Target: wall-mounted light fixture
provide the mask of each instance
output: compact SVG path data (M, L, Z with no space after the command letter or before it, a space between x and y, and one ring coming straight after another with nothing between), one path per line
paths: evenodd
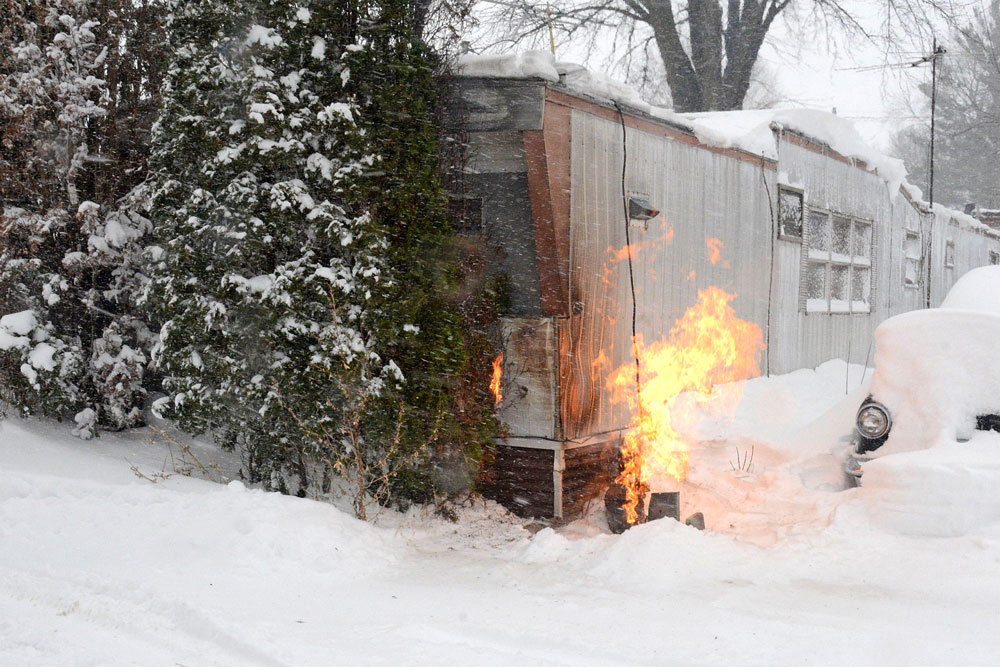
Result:
M659 214L659 210L654 208L646 199L631 195L628 199L628 211L630 220L635 221L646 221L655 217Z

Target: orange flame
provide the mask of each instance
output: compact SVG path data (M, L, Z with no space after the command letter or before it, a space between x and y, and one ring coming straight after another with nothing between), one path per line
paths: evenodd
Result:
M501 387L502 369L501 365L503 360L503 353L500 353L492 363L492 377L489 386L489 388L495 399L495 405L498 406L503 398L501 391Z
M716 386L759 376L758 362L764 349L763 334L757 325L737 318L729 302L736 297L714 286L699 292L699 302L687 310L670 331L668 336L647 346L640 335L634 341L638 359L639 389L636 393L636 366L634 362L624 364L612 373L607 382L613 401L627 403L633 417L621 450L621 472L616 482L626 488L627 501L624 508L629 524L639 521L637 507L652 475L668 475L682 482L688 471L688 449L674 410L678 397L685 392L696 392L700 400L707 401ZM741 397L742 387L737 387L735 392L726 394L732 401L731 410Z
M714 265L720 261L721 257L721 252L723 245L722 241L716 238L708 238L706 241L708 252L709 261Z

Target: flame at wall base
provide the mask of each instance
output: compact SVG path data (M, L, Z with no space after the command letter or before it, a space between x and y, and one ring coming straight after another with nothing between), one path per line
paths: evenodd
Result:
M737 318L729 302L737 296L715 287L699 291L699 301L677 321L667 337L648 345L638 335L634 342L638 365L638 391L635 363L626 363L613 372L607 382L613 401L628 404L632 418L620 452L620 473L615 482L626 489L627 499L623 507L628 523L633 524L640 520L638 506L652 475L669 476L682 482L688 474L688 445L678 428L678 420L684 416L674 414L675 402L682 393L693 392L708 400L716 386L759 376L759 360L764 347L762 332L757 325ZM734 411L742 395L741 389L721 397L729 411Z

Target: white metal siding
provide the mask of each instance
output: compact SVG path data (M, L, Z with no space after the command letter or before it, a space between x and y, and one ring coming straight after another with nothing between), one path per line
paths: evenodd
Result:
M662 337L698 298L697 291L713 285L738 295L732 304L739 317L756 323L768 335L769 273L773 270L768 359L771 373L783 373L838 358L869 365L874 328L887 317L925 305L927 285L911 289L903 285L905 230L930 232L931 305L937 305L953 281L969 269L988 263L988 250L1000 248L997 237L948 225L948 220L920 214L900 192L891 192L882 177L785 139L780 141L778 169L791 183L803 185L805 204L873 222L871 310L868 314L805 313L799 296L804 247L798 243L774 239L772 256L773 213L767 197L777 204L777 173L758 164L628 127L625 190L644 194L662 214L645 229L631 226L637 308L637 330L649 343ZM622 193L622 125L580 110L573 110L571 143L570 316L562 349L562 420L566 438L577 438L627 427L628 414L623 405L614 405L605 384L611 370L633 362L631 342L632 301L626 261L612 262L612 254L626 245ZM945 239L955 239L955 268L946 272L943 267ZM709 263L706 239L722 240L722 263ZM668 228L674 235L669 243L661 239Z
M630 228L637 304L637 331L650 343L666 335L675 322L698 299L697 290L715 285L739 296L731 303L739 316L766 328L771 215L766 192L775 193L775 173L756 164L711 152L686 143L628 128L626 191L643 193L662 214L644 229L634 225ZM609 371L632 362L631 333L632 302L627 261L612 261L612 254L626 245L622 187L622 125L577 110L572 113L572 161L570 301L583 309L569 318L571 373L564 381L564 424L569 438L627 427L628 411L612 404L605 385ZM706 241L710 237L722 241L722 262L711 265Z

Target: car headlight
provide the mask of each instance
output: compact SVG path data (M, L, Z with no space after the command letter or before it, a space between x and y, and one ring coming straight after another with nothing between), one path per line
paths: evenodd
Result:
M863 405L860 409L857 415L856 425L860 434L866 438L871 439L877 439L882 437L889 431L891 423L888 410L883 406L877 403L871 402Z

